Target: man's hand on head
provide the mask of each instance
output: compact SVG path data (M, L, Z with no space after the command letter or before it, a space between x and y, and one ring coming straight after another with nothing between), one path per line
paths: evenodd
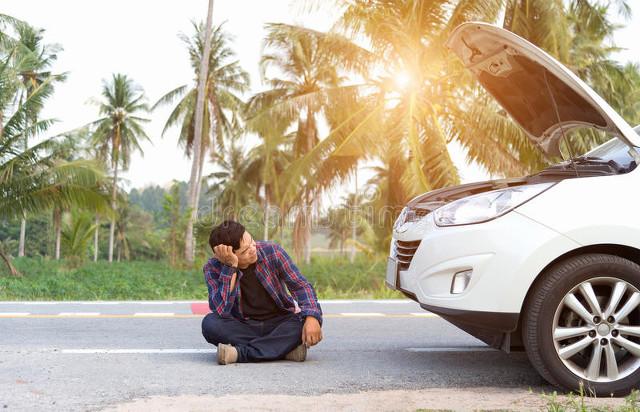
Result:
M214 247L214 251L215 257L227 266L236 267L238 266L238 256L233 253L233 248L230 246L221 244Z
M302 342L308 347L313 346L320 342L323 339L321 327L319 321L315 318L311 316L307 316L304 323L302 333Z

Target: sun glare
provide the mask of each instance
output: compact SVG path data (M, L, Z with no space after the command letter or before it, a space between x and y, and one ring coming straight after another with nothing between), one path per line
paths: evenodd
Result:
M401 89L404 89L408 87L411 82L411 76L405 71L403 71L398 73L395 77L394 81L397 87Z

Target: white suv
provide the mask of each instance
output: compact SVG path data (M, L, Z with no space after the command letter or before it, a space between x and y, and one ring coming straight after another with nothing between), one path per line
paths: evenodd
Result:
M550 167L532 176L469 184L436 190L416 197L406 205L395 224L387 270L387 284L420 303L423 308L436 314L494 347L507 351L523 346L536 370L550 383L574 391L583 383L586 389L600 395L624 395L640 383L640 183L639 128L633 129L592 89L551 56L515 34L485 23L465 23L455 30L447 44L543 152L549 156L559 156L562 137L572 129L590 127L609 133L613 139L587 153Z

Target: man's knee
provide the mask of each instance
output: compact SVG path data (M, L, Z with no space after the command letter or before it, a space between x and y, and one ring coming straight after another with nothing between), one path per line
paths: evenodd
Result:
M202 333L206 341L212 344L216 345L220 343L227 343L225 339L224 332L225 328L223 327L224 319L213 313L209 313L203 318L202 323Z
M293 315L293 314L288 317L279 325L278 329L281 334L290 336L293 338L300 337L303 329L304 321L298 314Z

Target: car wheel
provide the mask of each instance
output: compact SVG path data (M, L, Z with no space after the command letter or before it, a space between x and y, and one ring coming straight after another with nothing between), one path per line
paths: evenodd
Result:
M588 254L570 258L551 267L535 285L530 294L525 307L522 326L523 340L530 361L539 373L550 383L568 390L579 390L582 384L586 393L598 396L624 396L640 383L640 265L618 256L602 254Z

